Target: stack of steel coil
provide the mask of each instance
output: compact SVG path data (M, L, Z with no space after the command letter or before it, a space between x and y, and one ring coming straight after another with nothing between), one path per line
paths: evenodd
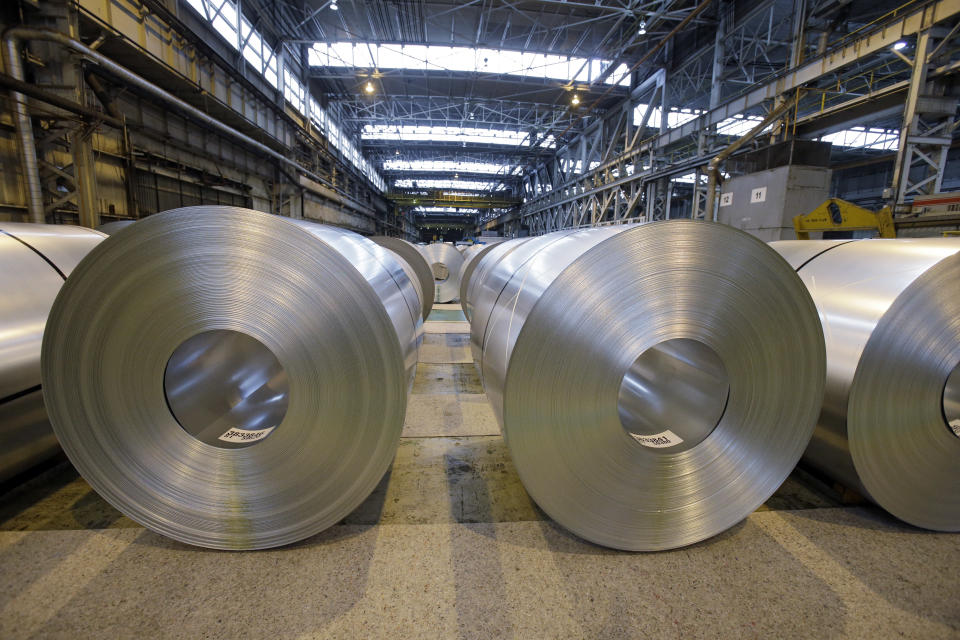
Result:
M266 548L300 540L338 522L370 494L395 456L422 329L421 303L404 269L386 249L354 233L233 207L194 207L152 216L117 232L94 249L78 266L53 304L43 342L43 382L50 419L68 457L98 493L131 518L156 531L191 544L224 549Z
M399 255L416 273L418 282L422 292L422 316L425 321L433 307L435 291L434 278L430 265L426 261L418 246L402 239L383 236L374 236L369 239Z
M798 272L817 305L823 325L827 351L827 383L819 424L803 459L849 487L859 490L893 515L916 526L943 531L960 531L960 239L933 238L847 241L788 241L771 243Z
M793 270L768 246L744 233L718 224L680 220L637 226L559 232L522 242L504 242L498 260L489 252L470 282L473 317L471 328L486 389L521 478L530 495L556 521L587 540L624 550L671 549L703 540L739 522L772 495L794 467L810 439L822 399L825 365L823 336L812 300Z
M54 225L18 223L0 223L0 271L5 275L0 281L0 303L2 323L0 330L0 482L55 455L60 450L46 417L41 388L41 342L48 313L65 279L85 255L105 238L105 234L78 227Z
M446 243L434 243L420 248L425 259L432 269L435 287L435 302L446 303L456 300L459 294L459 276L464 260L463 255L453 245Z

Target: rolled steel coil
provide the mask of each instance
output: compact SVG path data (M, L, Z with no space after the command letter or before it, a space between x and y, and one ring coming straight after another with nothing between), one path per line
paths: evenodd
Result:
M416 273L422 292L422 318L426 320L432 308L434 302L435 288L432 270L417 245L401 239L384 236L372 236L370 240L397 253L409 265L413 268Z
M433 274L435 290L435 301L439 303L446 303L456 300L459 294L459 274L463 264L463 256L453 245L446 243L434 243L421 248L422 253L425 259L430 266Z
M486 277L481 295L497 296L493 305L476 304L472 331L483 330L481 361L484 384L521 479L529 494L553 519L581 537L601 545L628 550L661 550L692 544L732 527L769 498L792 470L810 439L822 399L825 365L822 331L811 298L792 269L770 247L740 231L714 223L677 220L637 226L612 227L550 234L516 246ZM491 309L486 323L479 318L482 307Z
M481 358L482 340L486 333L486 323L502 288L502 283L487 282L489 278L494 277L501 281L510 272L510 262L498 269L501 262L509 257L511 253L533 239L523 238L502 243L486 254L472 276L468 288L468 298L465 314L471 324L471 351L475 362L479 363Z
M192 207L151 216L109 237L80 263L55 300L44 337L42 371L46 401L52 424L68 457L94 489L122 512L152 530L189 544L222 549L254 549L278 546L306 538L340 521L369 495L395 457L422 326L419 301L405 271L386 249L351 232L232 207Z
M96 227L96 230L107 235L111 235L122 229L135 223L135 220L117 220L102 224Z
M473 245L464 255L464 262L459 274L459 300L464 313L468 320L466 300L469 283L471 277L476 267L484 255L492 249L495 245L491 244Z
M468 246L462 247L458 247L461 251L463 255L465 263L470 260L472 256L485 247L487 245L473 244Z
M105 237L102 233L74 226L19 223L0 223L0 271L5 275L0 280L0 403L0 481L4 481L55 455L60 449L46 416L43 401L40 369L42 336L49 311L65 279L84 256Z
M515 247L530 239L524 238L509 241L495 245L475 262L467 274L469 276L465 292L466 300L461 302L467 320L472 322L475 300L480 289L480 285L506 252L512 251Z
M415 311L419 322L424 321L423 312L423 307L424 295L419 277L410 264L400 255L389 248L383 247L384 250L392 256L405 273L408 280L412 286L416 293L417 305Z
M942 531L960 531L960 238L846 240L842 241L787 241L770 243L797 270L817 306L824 329L827 352L827 378L823 409L803 460L852 489L856 489L896 517L915 526Z

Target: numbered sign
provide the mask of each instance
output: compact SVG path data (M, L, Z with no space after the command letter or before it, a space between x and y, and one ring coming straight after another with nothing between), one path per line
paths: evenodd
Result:
M721 193L720 197L719 206L724 207L732 205L733 201L733 192L728 192L724 193Z
M751 193L751 203L760 203L765 202L767 189L765 186L759 188L753 189Z

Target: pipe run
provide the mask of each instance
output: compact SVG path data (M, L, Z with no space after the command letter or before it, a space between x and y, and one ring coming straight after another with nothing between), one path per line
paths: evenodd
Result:
M795 98L783 102L777 106L759 123L742 137L738 139L722 150L710 161L707 167L708 180L707 187L707 198L704 219L709 220L715 220L716 196L715 192L717 187L722 181L719 169L720 165L730 156L745 144L761 133L764 129L794 106L796 102Z
M25 77L20 51L20 42L26 40L41 40L56 43L83 56L87 60L128 84L136 87L164 101L187 116L284 164L292 167L301 174L325 186L332 187L328 180L306 169L285 155L225 124L113 61L109 58L61 32L47 29L23 27L12 27L3 33L3 47L7 61L7 71L15 80L24 81ZM45 217L36 149L26 96L19 91L10 91L14 106L15 124L21 147L21 157L28 193L28 209L31 222L44 223ZM359 210L361 205L354 205L348 198L342 198L344 204Z
M29 221L35 223L45 223L45 218L35 141L26 96L18 91L11 91L10 95L13 102L14 118L17 134L21 148L21 161L27 193ZM23 65L19 53L18 41L13 37L8 37L12 30L8 30L4 35L3 44L6 57L6 68L10 75L17 80L24 81Z

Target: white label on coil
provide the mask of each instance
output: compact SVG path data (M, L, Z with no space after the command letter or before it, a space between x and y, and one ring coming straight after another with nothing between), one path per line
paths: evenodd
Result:
M949 424L951 429L956 436L960 437L960 419L953 419Z
M637 442L646 447L655 448L665 448L674 446L682 443L684 440L669 430L653 435L642 435L631 433L630 434Z
M751 203L760 203L765 202L766 198L767 187L766 186L755 189L753 189L751 193Z
M269 428L258 430L248 430L232 428L217 438L222 441L234 443L246 443L259 441L268 436L276 427L269 427Z
M724 207L729 206L733 204L733 192L728 192L724 193L721 193L720 198L719 206Z

